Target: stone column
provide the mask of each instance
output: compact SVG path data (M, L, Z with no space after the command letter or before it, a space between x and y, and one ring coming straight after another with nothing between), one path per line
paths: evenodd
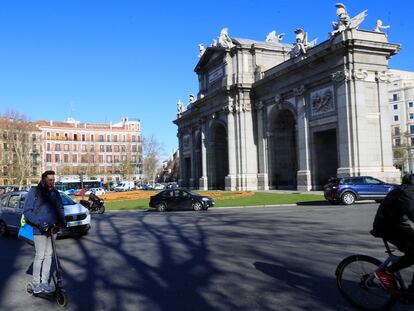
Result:
M201 119L201 123L201 152L202 164L201 162L202 168L202 175L199 180L199 190L208 190L207 166L207 129L206 120Z
M236 108L232 99L233 98L229 98L228 106L224 109L227 113L227 119L228 151L228 160L229 174L225 178L225 189L229 191L236 190L236 177L237 171L236 166L237 162L236 155L236 148L235 139L236 135L235 130L235 114Z
M262 101L259 101L255 106L256 110L257 124L258 146L258 150L257 154L258 160L258 170L257 178L258 182L257 186L258 190L269 190L269 185L268 176L266 168L266 145L264 135L264 131L263 108L264 106Z
M191 129L190 132L190 137L189 142L190 146L189 147L191 151L190 153L191 155L190 159L191 163L190 167L191 171L190 174L189 183L188 187L191 189L194 189L195 184L196 166L195 161L196 163L195 154L195 139L194 135L195 133L194 129Z
M182 130L179 130L177 135L179 142L179 174L178 183L180 187L183 187L184 177L184 156L183 139L183 135Z
M311 175L310 166L310 155L309 130L308 119L306 111L305 92L305 88L303 85L293 90L295 97L296 95L297 119L297 132L298 160L297 183L297 190L302 191L308 191L312 189Z

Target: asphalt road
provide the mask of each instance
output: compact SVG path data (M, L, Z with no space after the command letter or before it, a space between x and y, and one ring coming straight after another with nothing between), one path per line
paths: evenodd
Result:
M382 259L385 254L381 242L368 234L377 205L363 203L351 207L322 205L308 205L280 207L222 209L211 209L206 212L116 212L93 216L93 227L89 235L80 239L69 238L57 240L58 250L64 270L64 283L70 299L67 310L146 310L150 311L185 310L351 310L336 288L334 271L342 258L354 253L365 253ZM0 310L61 310L54 302L28 296L25 292L25 285L32 277L26 273L33 260L33 248L14 237L0 238ZM407 307L398 307L392 310L413 310Z

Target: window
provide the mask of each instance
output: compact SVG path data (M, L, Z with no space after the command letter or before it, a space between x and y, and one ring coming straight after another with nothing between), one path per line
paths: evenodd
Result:
M32 140L33 142L36 141L36 134L32 134Z
M111 145L107 145L106 148L106 152L112 152L112 146Z
M114 150L115 152L119 152L119 147L117 144L115 147L114 145Z
M109 163L112 163L112 157L109 155L107 155L107 161L105 162Z
M110 135L107 135L107 142L110 142Z
M401 140L398 138L396 139L395 140L395 146L398 146L398 148L401 144Z
M394 127L394 135L400 135L400 128L398 127Z
M72 158L73 161L71 162L76 163L78 162L78 156L77 155L73 155Z
M399 99L399 98L398 94L393 94L393 101L398 101Z
M127 146L123 145L121 147L122 152L126 152L126 147Z
M60 154L55 154L55 162L60 162Z
M74 140L77 141L77 134L74 134Z
M51 151L51 144L49 143L47 143L46 149L47 151ZM7 150L7 149L6 148L6 150Z
M393 110L398 110L398 104L394 104L393 106Z
M136 142L136 136L134 135L132 135L132 142Z
M19 206L19 200L20 196L18 195L11 195L8 203L8 207L13 208L18 208Z
M409 113L409 119L412 120L414 119L414 113Z
M86 134L82 134L82 141L86 141Z
M76 152L77 152L77 144L74 144L73 147L73 151Z
M94 146L95 147L94 145L90 145L90 151L92 152L96 151L95 150Z
M98 138L99 141L102 142L103 142L103 135L99 135Z
M60 148L60 144L56 144L55 147L55 151L61 151Z
M360 177L356 177L358 178L353 178L353 184L363 184L365 183L364 178Z
M104 145L100 145L100 152L104 152Z
M399 121L399 119L398 115L394 115L394 120L395 122Z
M119 160L119 156L115 155L114 157L114 161L115 163L119 163L120 161Z
M69 155L68 154L64 154L64 163L68 163L69 161Z
M378 185L383 183L383 182L377 179L370 177L366 177L365 179L365 183L368 184L374 184Z
M409 108L413 108L414 106L414 101L413 103L412 101L408 103L408 106Z
M48 138L52 135L51 134L50 132L47 132L47 136Z
M414 125L410 125L410 134L414 134Z
M82 145L82 152L86 152L86 145Z
M91 141L94 141L94 134L91 134L90 138L91 136Z
M137 152L137 147L138 146L134 145L132 147L132 152Z
M51 159L52 159L52 155L50 154L46 154L46 162L50 162L48 163L52 162Z
M68 139L68 133L64 133L64 136L67 141Z
M82 155L81 158L81 163L87 163L87 156L86 155Z
M117 142L118 140L118 135L114 135L114 141Z
M137 158L134 154L132 157L132 163L136 163L137 161L136 160Z
M104 160L103 155L99 155L99 161L100 163L104 163Z
M126 140L126 135L123 135L122 137L122 141L125 142Z
M64 144L64 151L69 151L69 145L68 144Z
M414 137L411 137L411 145L414 146Z
M94 155L90 155L90 163L95 163L95 160Z

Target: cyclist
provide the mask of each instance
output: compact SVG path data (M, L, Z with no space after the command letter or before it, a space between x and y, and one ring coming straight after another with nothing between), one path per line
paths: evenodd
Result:
M411 226L409 221L414 222L414 174L408 174L403 177L401 186L393 189L388 194L380 205L374 220L372 232L374 236L383 238L396 246L404 254L399 261L384 269L375 272L375 276L386 290L393 295L397 292L396 283L393 274L398 271L406 268L414 264L414 230Z

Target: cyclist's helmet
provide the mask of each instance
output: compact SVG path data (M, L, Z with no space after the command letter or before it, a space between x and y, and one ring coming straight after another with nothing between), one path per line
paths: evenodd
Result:
M402 181L402 184L409 184L414 185L414 174L407 174L403 177Z

